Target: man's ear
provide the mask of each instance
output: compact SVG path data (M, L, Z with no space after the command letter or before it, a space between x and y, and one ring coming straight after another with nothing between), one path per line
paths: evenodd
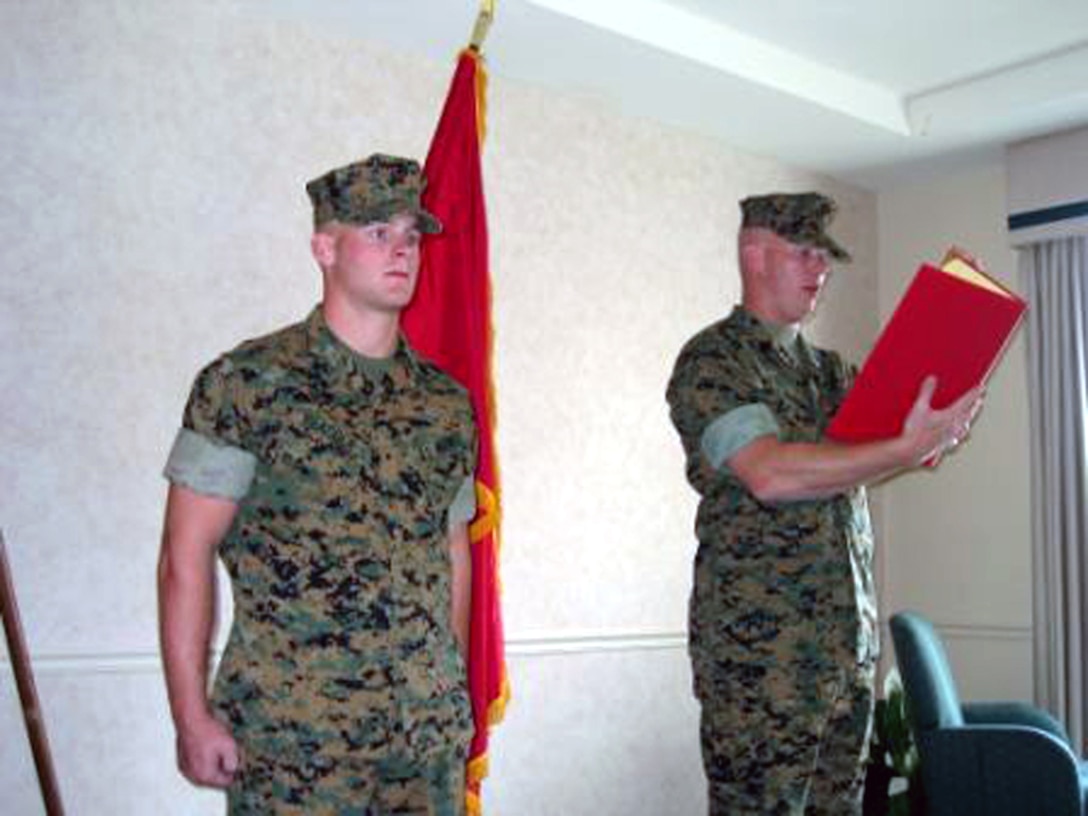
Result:
M327 231L323 231L319 230L314 232L311 238L311 248L312 254L315 260L320 267L325 268L332 265L335 259L336 253L336 240L334 235Z
M758 275L763 271L765 264L765 244L759 240L750 238L740 240L739 251L741 270L745 273Z

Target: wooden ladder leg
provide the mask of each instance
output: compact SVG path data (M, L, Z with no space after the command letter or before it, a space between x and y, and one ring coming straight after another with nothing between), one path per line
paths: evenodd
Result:
M14 585L7 557L2 530L0 530L0 610L2 614L9 656L13 669L27 733L36 769L42 796L48 816L63 816L64 812L54 769L28 653L22 628L15 594Z

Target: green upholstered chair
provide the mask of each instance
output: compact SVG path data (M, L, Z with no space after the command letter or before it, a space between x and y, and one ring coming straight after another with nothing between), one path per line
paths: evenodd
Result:
M944 648L932 625L919 614L904 612L894 615L890 622L898 666L903 682L911 724L919 752L922 782L929 813L939 816L1077 816L1088 813L1088 769L1074 751L1062 726L1048 713L1024 702L961 704Z

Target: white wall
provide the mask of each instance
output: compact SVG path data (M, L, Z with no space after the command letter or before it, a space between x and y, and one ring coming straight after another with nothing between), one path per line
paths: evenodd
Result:
M1028 226L1016 222L1012 234L1015 245L1048 240L1076 234L1088 234L1088 214L1071 215L1068 210L1070 206L1083 208L1088 201L1088 128L1078 128L1035 138L1010 145L1006 151L1008 213L1013 217L1055 208L1066 208L1065 217Z
M1007 150L1008 187L1007 192L1009 213L1019 213L1083 201L1088 184L1088 128L1083 127L1034 138L1010 145Z
M895 480L882 489L884 568L883 610L886 616L907 607L933 618L946 639L963 697L1028 699L1032 697L1031 638L1030 487L1024 338L1021 330L992 379L984 407L966 443L934 472L915 473ZM938 263L948 247L956 244L974 253L997 279L1017 290L1016 261L1006 230L1006 179L1004 166L999 163L883 192L879 195L880 271L880 312L888 316L920 262ZM971 331L970 321L965 317L963 332Z
M219 813L220 797L194 791L178 777L156 654L154 569L165 485L159 475L191 381L201 363L246 337L303 316L317 297L317 274L308 255L307 178L375 150L424 153L454 64L429 64L360 40L263 16L257 3L41 0L0 4L0 23L9 43L0 80L5 273L0 280L0 521L6 534L63 792L73 814ZM816 337L857 357L876 326L876 197L658 124L623 117L595 101L506 83L495 65L485 166L491 216L501 463L505 487L504 589L514 699L494 739L485 803L489 814L695 814L703 811L703 792L683 635L695 498L684 482L680 446L667 421L663 390L674 357L685 338L726 311L738 295L732 250L738 199L749 193L819 186L843 204L837 231L858 259L835 280ZM0 667L0 780L5 814L40 814L7 665Z

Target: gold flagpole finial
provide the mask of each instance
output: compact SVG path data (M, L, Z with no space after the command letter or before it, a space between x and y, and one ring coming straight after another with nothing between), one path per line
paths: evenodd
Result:
M478 53L481 49L494 17L494 0L481 0L480 7L474 26L469 44L469 48Z

